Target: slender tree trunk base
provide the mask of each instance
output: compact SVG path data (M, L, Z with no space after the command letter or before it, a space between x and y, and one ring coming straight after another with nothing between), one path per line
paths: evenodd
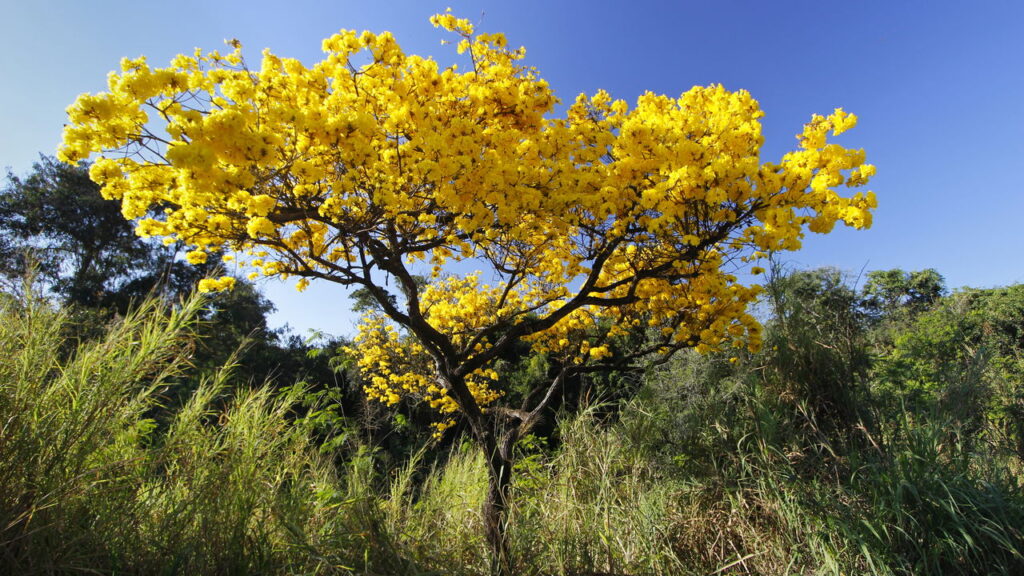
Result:
M488 489L482 511L486 537L491 555L491 573L497 576L512 576L512 560L506 530L507 514L513 468L512 448L514 444L514 438L505 438L500 445L492 440L489 447L484 443L488 465Z

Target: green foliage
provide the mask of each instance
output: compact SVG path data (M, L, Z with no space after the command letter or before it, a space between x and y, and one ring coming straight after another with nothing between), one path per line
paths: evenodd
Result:
M153 422L144 416L156 403L164 385L182 370L187 361L187 332L201 303L195 299L178 310L165 313L151 302L113 326L104 338L80 345L70 359L60 362L52 352L61 348L62 331L69 316L30 292L27 300L4 299L0 308L0 352L6 360L0 366L0 405L4 423L0 448L0 533L1 561L10 574L92 565L91 556L105 552L111 544L102 537L107 529L116 530L120 513L134 509L132 477L143 465L137 458L140 448L152 442Z
M820 270L776 276L769 288L764 350L752 355L682 353L646 374L635 398L589 408L557 423L550 438L539 430L521 439L507 532L517 574L879 574L1018 574L1024 572L1024 510L1020 396L1024 287L960 291L920 310L887 312L880 323L838 271ZM195 374L196 337L210 317L206 302L194 299L173 307L152 298L84 340L66 341L71 314L26 289L0 298L0 379L0 573L485 575L490 571L481 507L487 492L487 464L468 439L435 445L408 431L416 410L402 411L406 425L352 408L347 387L233 385L238 353ZM552 368L543 356L509 358L506 378L538 378ZM246 319L261 317L256 307L223 325L243 331Z
M26 178L8 172L6 185L0 193L0 242L5 248L0 255L0 272L9 278L23 278L30 270L48 283L64 301L90 308L107 308L124 314L131 301L140 299L158 287L173 297L188 293L199 279L217 266L215 261L197 269L177 260L175 248L137 237L132 224L123 218L119 204L101 197L98 185L90 180L88 165L71 166L43 155Z
M834 269L821 269L783 274L776 267L766 288L767 300L771 315L766 324L763 353L764 377L766 384L779 394L795 403L805 403L810 411L809 416L829 435L842 434L866 417L859 410L857 391L864 386L870 366L870 360L865 341L864 318L859 309L859 295L848 284L843 274Z
M364 564L365 543L356 535L362 531L342 508L349 501L335 497L342 485L333 466L310 443L310 424L295 416L305 389L297 386L279 395L267 386L232 393L227 386L230 364L199 384L166 426L158 427L149 416L185 377L193 347L194 328L205 301L196 297L172 309L151 298L107 328L102 338L79 343L65 359L52 353L61 347L68 315L36 295L26 299L0 298L0 351L6 360L0 364L0 536L0 574L41 574L85 572L156 574L344 573L342 566ZM326 544L336 548L329 557L313 552Z
M876 362L875 387L889 405L904 404L915 413L932 412L947 415L969 431L968 443L984 436L1000 450L1024 459L1024 342L1024 285L988 290L963 290L943 299L933 308L900 325L889 329L890 350Z
M118 314L127 314L134 303L142 302L147 296L157 293L170 302L189 295L200 278L220 268L220 260L212 255L205 264L193 267L180 258L177 247L138 237L131 222L124 219L119 204L101 197L98 185L89 179L88 165L72 166L44 156L24 178L9 173L0 197L0 274L11 284L31 276L44 283L66 304L74 305L69 309L70 321L63 323L70 335L84 340L102 335L101 325ZM267 317L275 308L251 283L239 281L233 291L209 297L207 308L198 314L197 330L204 334L193 350L192 364L212 374L241 348L236 369L229 375L235 385L247 385L281 377L286 385L302 380L328 386L336 380L326 358L309 358L310 345L267 328Z
M1002 474L1000 466L991 464L979 470L971 466L971 445L959 434L950 437L950 430L968 432L950 422L935 421L919 424L904 420L897 436L891 439L884 457L865 464L847 490L865 506L865 514L859 523L847 521L841 528L844 535L870 551L880 564L877 572L897 574L1019 574L1024 568L1024 535L1019 531L1024 522L1024 502L1014 481Z
M330 355L318 354L320 350L335 350L344 344L338 339L324 338L322 342L307 342L294 335L286 335L283 330L271 330L266 319L275 309L272 303L262 295L252 283L239 281L231 291L211 295L200 326L201 338L198 343L194 362L199 369L212 372L238 350L237 365L231 376L233 384L243 386L274 382L284 387L301 381L323 388L334 387L338 382L337 372L330 364Z
M867 281L863 290L865 308L876 315L893 315L902 311L913 313L925 310L937 303L946 292L945 280L935 269L907 272L900 269L892 269L883 271L872 271L867 273Z
M542 465L527 466L528 478L518 480L515 489L517 506L512 510L510 535L519 556L530 559L531 567L561 574L678 574L683 566L672 550L673 495L678 486L658 475L651 463L619 426L608 427L602 422L600 406L593 406L560 423L560 445Z

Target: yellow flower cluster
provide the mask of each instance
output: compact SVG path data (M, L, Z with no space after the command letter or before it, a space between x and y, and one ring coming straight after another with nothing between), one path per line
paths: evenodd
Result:
M862 152L828 140L853 127L857 118L839 109L829 116L813 116L800 135L800 147L774 163L761 161L761 107L746 91L731 92L720 86L695 87L676 97L644 93L632 107L602 91L577 97L560 119L553 114L557 100L548 85L501 34L477 34L469 22L445 12L430 21L455 35L465 63L442 68L435 60L405 53L390 33L343 31L323 41L324 59L312 66L265 51L258 69L248 66L236 41L231 52L179 55L165 68L151 68L145 59L125 60L104 94L82 94L71 107L59 156L70 163L98 154L90 174L107 198L120 200L125 217L138 220L137 233L189 244L188 261L201 264L210 252L229 250L241 253L254 275L279 276L321 277L349 285L369 282L373 268L417 265L440 274L450 260L473 260L489 264L496 279L493 287L480 284L478 275L436 282L421 295L419 312L467 361L489 349L488 330L548 317L559 320L526 336L535 349L580 364L612 356L614 337L644 329L668 344L713 349L731 343L758 346L758 325L745 311L759 289L737 282L737 266L772 251L799 249L806 230L826 234L838 222L857 228L868 228L876 201L872 192L842 195L841 188L864 186L875 172ZM360 329L360 365L374 376L367 394L391 404L405 394L430 400L445 415L455 410L454 402L431 373L424 348L382 318L372 316ZM500 398L492 373L473 374L474 397L482 407ZM231 288L222 278L203 282L206 291Z
M200 292L212 292L227 291L232 289L236 282L236 278L229 276L223 276L218 279L205 278L199 281L198 288Z
M458 409L458 405L449 394L445 385L432 370L434 361L416 339L404 334L385 317L378 313L372 313L364 316L359 326L359 332L352 346L345 348L345 352L355 357L357 367L366 380L364 391L369 399L379 401L390 406L396 404L404 397L428 403L442 418L433 424L437 435L456 423L452 416ZM501 397L501 393L493 389L490 384L498 379L498 375L493 369L480 369L466 377L466 383L478 405L484 409Z

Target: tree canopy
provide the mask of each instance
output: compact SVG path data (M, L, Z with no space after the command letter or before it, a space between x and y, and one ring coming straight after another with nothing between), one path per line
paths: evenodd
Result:
M760 109L748 92L697 87L676 98L645 93L633 108L603 92L577 98L563 118L549 118L557 101L547 83L522 62L525 50L509 48L502 34L475 34L469 22L444 13L433 22L459 35L458 52L470 54L467 71L403 52L390 34L346 31L324 41L325 60L311 67L266 52L259 71L247 67L237 41L232 52L178 56L168 68L151 68L143 58L122 61L122 73L110 75L110 92L80 97L71 108L61 156L71 162L102 151L91 172L106 197L120 199L125 217L139 218L138 233L178 238L195 247L188 258L197 264L224 247L253 255L248 263L267 276L322 278L371 290L390 318L411 329L435 357L461 358L463 378L485 367L497 342L531 337L539 350L599 360L608 350L566 336L603 318L609 321L607 333L644 321L663 333L658 346L715 347L733 335L757 330L745 309L757 290L737 282L729 267L737 258L799 247L805 228L826 233L838 220L857 228L870 225L871 193L842 197L835 187L862 185L874 171L860 151L825 142L828 131L838 135L855 124L855 117L840 110L827 117L814 116L800 135L800 148L775 163L761 162ZM479 274L445 281L420 291L409 265L423 260L436 275L452 259L485 263L497 281L490 287ZM396 278L406 305L401 309L380 274ZM203 283L206 289L228 288L231 278Z
M461 412L488 456L492 475L491 505L499 507L510 473L511 447L570 376L614 360L621 364L687 347L709 350L735 343L757 347L760 327L746 309L760 289L739 280L740 266L773 251L798 249L806 230L826 234L838 221L859 229L871 225L872 193L840 194L838 188L863 186L874 172L863 151L827 141L854 126L856 118L843 110L810 119L799 136L799 147L776 162L762 162L761 109L748 92L697 86L677 97L644 93L633 106L602 91L577 97L559 117L552 89L501 34L477 34L470 22L447 13L432 17L433 24L455 34L464 63L443 67L431 59L404 53L391 33L342 31L323 42L324 60L310 66L265 51L259 68L250 68L235 40L231 52L179 55L165 68L152 68L144 58L122 61L121 71L110 75L108 93L81 95L71 107L60 157L73 162L100 152L91 171L106 197L121 200L124 217L138 219L138 234L179 239L193 247L187 258L196 264L225 249L241 254L257 276L297 277L300 290L314 277L368 290L383 314L369 317L361 329L362 368L373 376L367 393L391 404L404 395L429 398L443 412ZM516 410L488 409L502 399L501 376L492 369L494 360L523 341L561 367ZM401 372L391 359L405 332L434 364L432 373ZM617 351L615 340L638 331L649 334L646 345ZM446 265L469 260L484 272L446 277ZM207 290L230 288L233 278L203 281ZM419 272L433 277L428 285L417 280Z
M43 157L34 165L31 173L23 177L8 172L6 184L0 194L0 243L5 247L0 256L0 270L9 277L23 278L30 267L66 301L89 307L112 306L123 312L130 298L144 296L161 278L166 282L183 279L183 284L194 284L198 277L178 278L186 273L194 274L189 269L172 265L173 258L168 251L162 251L133 234L132 225L123 218L118 203L103 199L96 184L90 180L87 167L61 163L50 157Z
M864 289L866 307L875 314L890 313L900 310L919 312L935 304L946 292L945 279L936 270L930 269L908 272L898 269L869 271Z

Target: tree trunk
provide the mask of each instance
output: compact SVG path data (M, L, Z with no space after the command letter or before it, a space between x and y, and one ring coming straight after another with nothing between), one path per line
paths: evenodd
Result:
M485 452L485 457L488 464L488 489L482 511L486 537L491 555L491 573L497 576L511 576L513 565L506 532L506 526L514 459L513 452L516 436L515 431L509 431L499 441L489 434L481 440L481 445Z
M441 382L452 393L467 419L473 436L484 453L488 475L488 488L481 512L487 542L491 556L491 574L498 576L512 576L513 563L506 533L507 513L510 501L510 492L513 470L515 444L525 429L523 425L526 421L522 416L499 410L485 413L478 405L462 378L446 369L448 364L442 357L437 360Z

